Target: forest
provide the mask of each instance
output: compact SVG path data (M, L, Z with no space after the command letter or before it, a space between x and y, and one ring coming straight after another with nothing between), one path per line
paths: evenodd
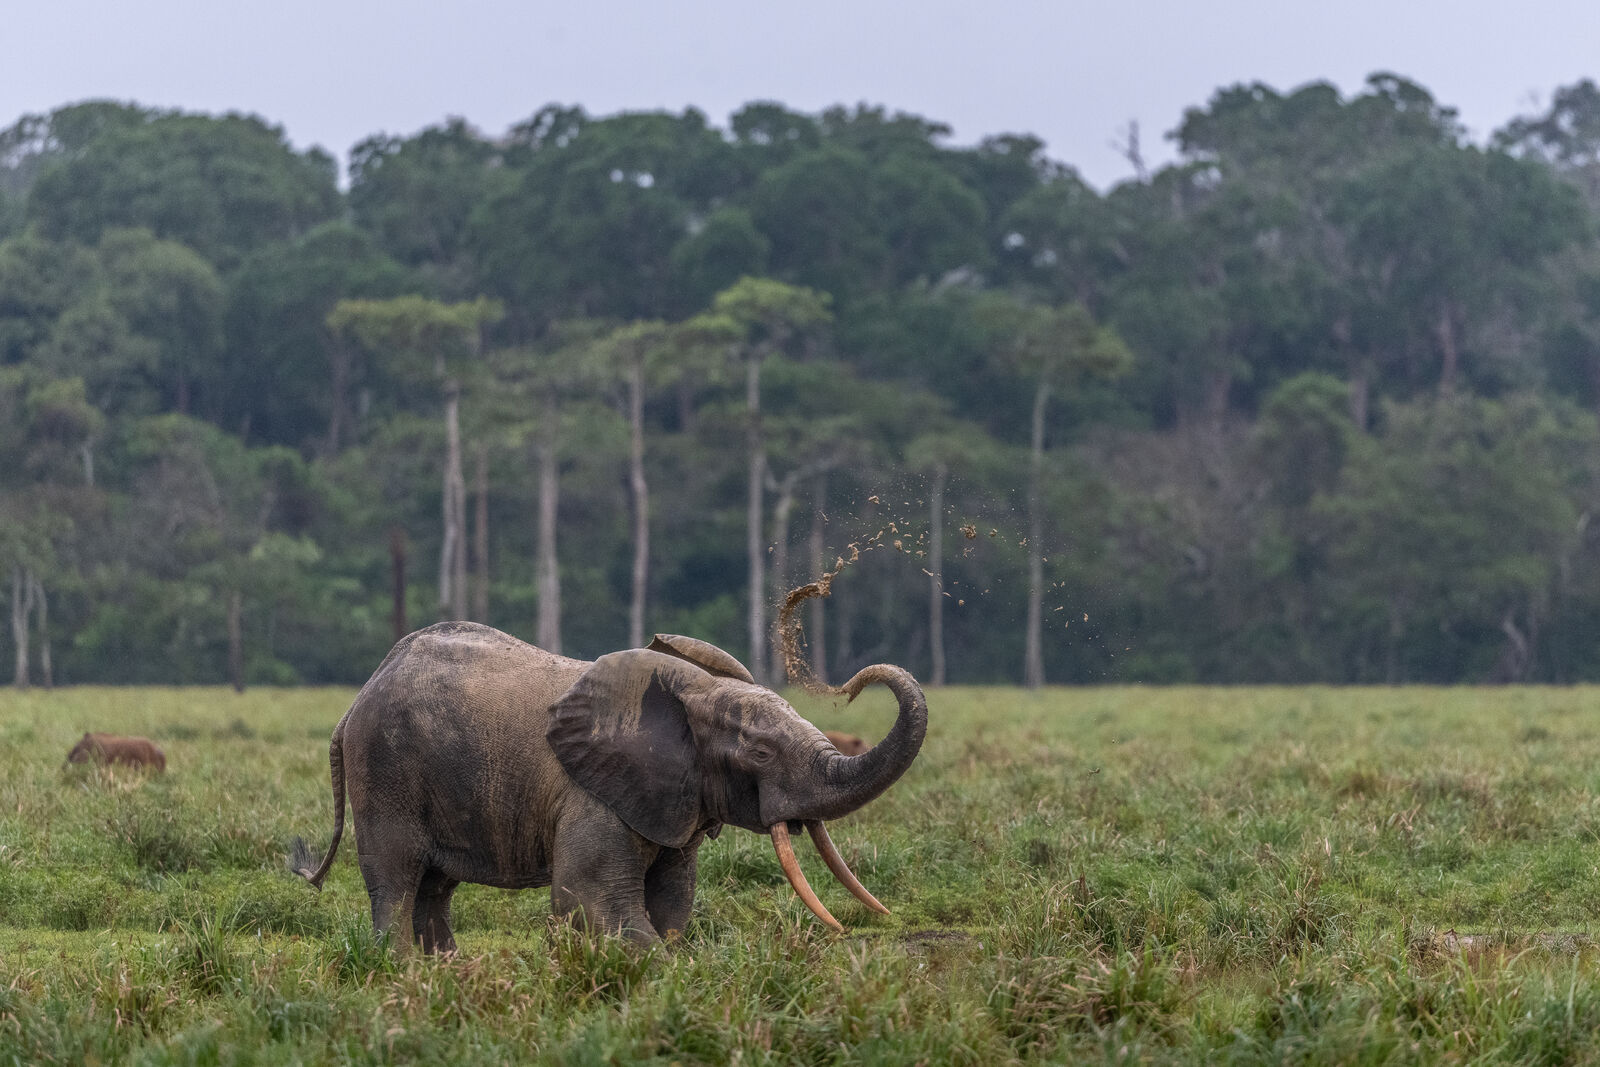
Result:
M771 626L786 590L837 570L830 596L801 606L810 669L834 682L873 660L902 663L927 684L1565 682L1600 680L1600 88L1584 79L1478 143L1422 85L1383 72L1349 96L1329 84L1228 86L1180 117L1177 163L1151 170L1128 138L1129 178L1102 193L1024 132L958 146L940 121L864 104L810 114L754 101L717 126L698 110L597 115L552 104L498 135L456 117L407 137L375 134L351 148L347 173L322 149L297 150L270 120L91 100L21 117L0 133L0 590L15 684L358 684L401 632L442 619L475 618L565 655L593 656L673 631L721 644L765 680L783 679Z

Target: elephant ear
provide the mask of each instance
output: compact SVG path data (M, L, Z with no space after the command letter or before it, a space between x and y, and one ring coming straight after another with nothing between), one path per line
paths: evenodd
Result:
M638 649L601 656L553 705L546 737L564 770L581 787L611 808L637 833L664 847L683 847L701 824L701 775L686 703L709 688L713 679L705 672L667 655Z
M716 676L733 678L754 685L754 677L734 656L722 649L705 641L679 635L657 634L647 649L675 657L694 664Z

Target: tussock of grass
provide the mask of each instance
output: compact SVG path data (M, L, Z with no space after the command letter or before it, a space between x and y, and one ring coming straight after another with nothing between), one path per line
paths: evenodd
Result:
M1593 690L1304 690L935 691L927 747L911 774L868 809L832 826L840 851L894 914L876 917L839 890L812 855L801 860L849 935L827 934L793 898L764 839L732 830L702 849L697 910L683 938L646 953L550 920L547 894L464 886L455 899L459 957L422 959L373 936L353 852L342 853L319 896L283 865L295 835L321 848L331 827L326 738L351 696L343 691L87 690L0 695L0 1062L1014 1063L1108 1059L1252 1063L1423 1060L1552 1063L1600 1059L1600 953L1593 936L1593 845L1600 831L1600 732L1588 726ZM148 734L168 751L165 777L60 765L85 728ZM881 693L848 706L800 699L815 722L868 735L885 730L894 712Z

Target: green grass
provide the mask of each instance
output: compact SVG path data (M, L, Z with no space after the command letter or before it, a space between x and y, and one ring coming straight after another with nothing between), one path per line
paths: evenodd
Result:
M331 828L326 739L352 693L339 690L80 689L0 695L0 1063L1003 1063L1132 1059L1163 1062L1578 1062L1600 1060L1599 729L1596 689L1105 689L1026 693L996 688L932 692L929 740L915 768L881 800L831 829L852 867L895 914L875 917L845 894L802 846L809 877L850 933L831 936L794 899L765 840L733 829L702 849L696 914L683 940L646 953L551 922L547 894L464 886L456 895L457 958L398 956L369 933L366 898L348 844L320 896L284 870L282 856L296 833L322 847ZM169 774L155 778L61 766L65 753L85 728L147 734L167 750ZM894 717L884 692L845 706L799 698L800 710L822 725L876 736Z

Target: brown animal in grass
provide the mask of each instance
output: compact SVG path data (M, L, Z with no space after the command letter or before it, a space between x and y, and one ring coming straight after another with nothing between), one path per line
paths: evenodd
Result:
M67 763L83 763L91 760L107 765L120 763L137 768L150 768L159 773L164 772L166 765L164 752L152 742L145 738L86 732L67 756Z
M872 746L862 738L856 735L829 730L823 731L824 735L840 753L846 756L855 756L867 752Z

